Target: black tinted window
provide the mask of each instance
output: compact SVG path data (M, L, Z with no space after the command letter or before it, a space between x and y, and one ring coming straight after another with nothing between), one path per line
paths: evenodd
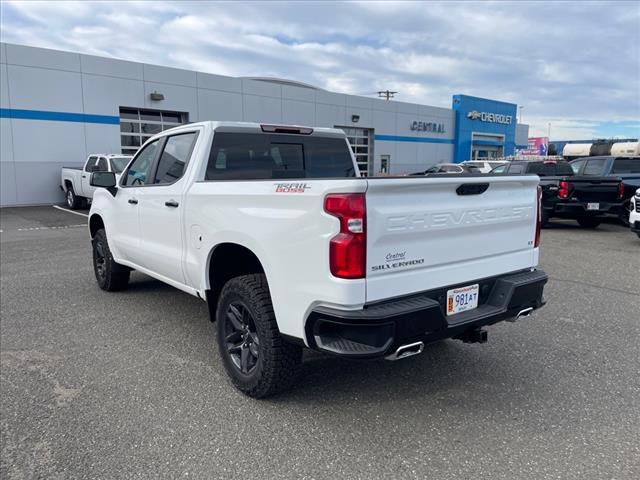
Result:
M558 176L573 175L573 171L571 167L566 163L544 162L534 162L528 165L528 173L535 174L542 176Z
M145 146L139 153L129 168L126 175L127 175L124 183L127 186L136 186L145 185L150 174L150 171L154 161L159 144L159 140L157 140Z
M584 175L591 175L598 176L603 175L603 171L605 162L605 159L591 159L587 161L585 168L583 172Z
M617 173L621 174L628 173L640 173L640 158L619 158L614 160L611 174L612 173Z
M155 184L164 183L171 183L179 179L183 174L197 136L197 132L191 132L189 133L175 135L168 137L166 143L159 161L154 181Z
M233 133L220 132L215 134L205 178L209 180L242 179L315 178L335 178L354 177L355 173L349 147L344 139L281 134Z

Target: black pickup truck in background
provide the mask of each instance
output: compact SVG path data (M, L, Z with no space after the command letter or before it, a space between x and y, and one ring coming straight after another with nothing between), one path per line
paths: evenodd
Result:
M575 175L579 175L587 177L607 177L620 178L624 186L624 190L622 199L624 208L620 211L619 218L625 225L629 225L629 214L630 202L636 191L640 186L640 157L593 156L574 160L570 163Z
M491 173L518 175L535 174L540 177L540 184L542 191L542 202L541 223L544 228L551 218L575 219L583 228L596 228L606 215L612 215L621 216L624 209L623 202L623 185L620 178L583 176L576 175L571 165L564 161L513 161L493 169Z

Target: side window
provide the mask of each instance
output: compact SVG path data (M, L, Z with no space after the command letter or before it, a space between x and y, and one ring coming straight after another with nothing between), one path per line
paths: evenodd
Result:
M523 171L524 170L523 165L517 164L512 164L514 165L510 165L508 173L511 174L521 174Z
M124 185L129 186L138 186L147 184L147 180L150 175L152 166L158 149L160 140L156 140L144 147L139 153L127 171Z
M502 165L495 168L490 172L492 173L496 173L501 174L506 172L507 170L507 165Z
M94 171L103 172L109 171L108 170L108 163L106 158L104 157L99 157L99 158L96 164Z
M603 170L605 162L605 159L591 159L587 161L583 174L585 175L598 176L603 175Z
M154 180L154 184L167 184L175 182L183 175L197 137L197 131L188 133L175 135L168 137L160 159Z
M585 162L584 160L578 160L580 161L575 161L570 163L570 165L574 173L574 174L578 174Z
M95 171L95 167L97 158L97 156L90 156L87 162L86 161L85 171L87 172L91 172Z

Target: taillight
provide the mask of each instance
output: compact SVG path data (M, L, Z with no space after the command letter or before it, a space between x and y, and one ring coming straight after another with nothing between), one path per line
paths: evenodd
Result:
M364 278L366 267L366 206L364 193L351 193L347 194L331 194L326 197L324 207L326 212L340 220L340 232L330 240L330 270L333 275L340 278L351 279Z
M540 244L541 232L542 205L542 190L539 185L537 188L537 206L536 227L534 244L534 248L538 248Z
M563 180L559 182L558 195L559 198L564 198L562 199L568 198L569 194L569 182Z
M621 181L618 188L618 198L620 199L624 198L625 188L625 186L623 182Z

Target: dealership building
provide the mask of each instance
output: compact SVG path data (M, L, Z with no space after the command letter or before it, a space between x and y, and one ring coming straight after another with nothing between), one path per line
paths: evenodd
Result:
M133 153L151 135L182 123L209 120L225 120L340 128L345 131L362 173L367 175L400 174L422 171L434 163L513 155L517 148L527 148L528 126L516 123L517 104L462 95L453 95L451 109L330 92L310 85L290 80L266 78L238 78L55 50L0 43L1 128L0 135L0 206L43 204L63 201L59 187L61 166L81 166L88 155L94 153Z

